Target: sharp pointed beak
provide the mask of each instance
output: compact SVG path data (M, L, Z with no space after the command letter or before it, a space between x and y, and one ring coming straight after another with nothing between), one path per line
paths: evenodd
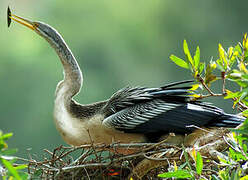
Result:
M10 12L9 7L8 10L8 26L10 25L11 21L12 20L13 20L33 30L37 29L36 28L36 27L33 22L29 20L13 14Z

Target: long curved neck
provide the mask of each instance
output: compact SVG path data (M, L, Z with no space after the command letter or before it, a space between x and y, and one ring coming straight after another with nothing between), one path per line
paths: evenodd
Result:
M61 36L61 42L57 47L53 44L51 44L53 48L54 48L60 59L64 69L64 80L60 82L57 86L56 93L56 98L58 98L58 96L63 97L64 101L70 101L72 97L78 93L80 91L82 84L83 79L81 71L79 66L76 60L68 46L66 45L65 41L64 41Z

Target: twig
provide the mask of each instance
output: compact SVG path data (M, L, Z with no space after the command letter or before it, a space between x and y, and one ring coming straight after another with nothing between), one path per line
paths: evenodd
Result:
M64 171L65 172L81 168L92 167L96 167L101 166L99 167L106 166L107 166L111 164L111 162L107 162L105 163L95 163L80 165L72 166L61 168L61 172Z
M206 84L204 81L204 80L200 75L199 73L196 78L197 78L197 79L208 92L210 94L204 95L201 94L200 97L194 98L197 99L201 99L209 97L213 97L211 96L215 97L224 96L226 95L225 88L225 78L223 78L223 88L222 92L224 93L220 94L217 94L212 91Z
M90 150L91 149L87 149L86 152L85 152L81 155L74 161L69 165L74 165L78 163L80 161L82 160L80 159L84 159L87 155Z
M203 131L208 133L212 133L210 131L203 128L201 128L195 125L189 125L185 127L190 128L195 128Z
M197 76L197 78L198 80L209 93L211 96L214 96L214 94L210 88L206 85L203 79L200 75L199 73Z
M225 76L226 72L221 72L222 84L222 94L225 95L226 95L225 82L226 84L226 77Z
M85 167L83 168L85 171L88 179L90 180L90 177L86 168Z
M167 157L161 158L159 158L148 156L145 154L144 153L144 157L149 160L160 161L166 161L164 160L168 161L168 158Z
M92 147L93 152L98 162L101 162L101 160L97 153L95 148L94 145L93 139L92 139L88 128L87 130L90 140ZM103 172L101 167L100 165L100 169L101 173Z
M246 110L247 108L248 110L248 106L247 106L241 102L239 101L237 104L242 107L242 108ZM237 98L233 98L234 102L235 101L239 100Z
M167 142L169 137L171 136L168 136L167 138L159 142L152 145L151 146L144 149L143 152L145 152L158 146Z

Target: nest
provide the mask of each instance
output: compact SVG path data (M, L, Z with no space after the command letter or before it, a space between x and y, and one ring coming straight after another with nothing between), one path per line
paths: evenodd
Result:
M192 155L192 151L200 152L204 160L204 166L206 166L208 170L204 171L205 177L209 177L209 174L214 173L214 169L218 161L217 155L219 156L221 152L225 151L229 144L227 140L228 138L228 134L226 130L221 129L209 132L206 132L195 140L191 146L185 147L182 145L174 145L167 143L167 139L164 140L158 143L136 143L128 144L114 143L109 145L103 144L92 144L75 147L68 147L62 146L58 147L52 151L45 149L46 156L40 161L32 159L28 160L28 171L31 177L31 178L54 179L131 179L158 179L158 175L174 168L175 164L178 166L182 165L185 161L185 153L189 155L189 161L194 162ZM129 153L122 153L125 151Z

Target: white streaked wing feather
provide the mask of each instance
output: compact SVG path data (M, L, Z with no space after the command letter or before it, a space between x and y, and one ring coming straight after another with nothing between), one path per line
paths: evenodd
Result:
M157 99L147 103L143 103L132 106L122 110L110 116L103 120L103 125L105 125L109 127L118 128L128 129L132 129L139 125L148 121L165 112L173 109L180 105L172 103L167 103L159 99Z

